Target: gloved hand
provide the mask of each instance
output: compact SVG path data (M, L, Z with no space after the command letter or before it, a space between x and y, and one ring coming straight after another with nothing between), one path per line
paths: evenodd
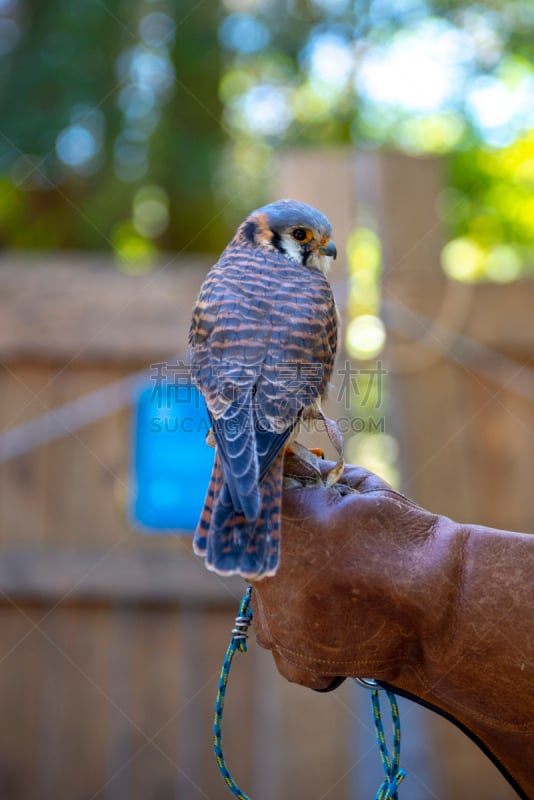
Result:
M385 484L380 478L358 467L347 466L339 485L330 489L298 485L309 480L301 463L287 456L285 474L294 474L293 487L284 492L281 563L276 576L255 582L253 596L254 625L259 645L271 649L280 673L289 680L323 691L344 676L374 678L447 714L471 732L525 797L534 798L534 589L534 536L460 524L443 516L427 512ZM325 473L333 466L325 462Z

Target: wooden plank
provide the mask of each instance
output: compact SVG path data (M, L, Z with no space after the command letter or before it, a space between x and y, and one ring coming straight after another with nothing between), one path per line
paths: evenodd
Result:
M131 714L137 728L132 733L135 756L131 765L132 782L130 792L131 800L143 800L148 797L174 797L177 774L181 769L177 761L177 727L173 720L180 702L178 695L178 669L180 648L184 644L179 641L179 616L176 609L145 609L138 611L136 622L136 635L130 670L132 685L132 703Z
M439 360L425 370L409 375L391 377L390 388L393 398L391 420L392 431L399 440L403 488L407 495L431 511L442 513L459 520L469 521L476 510L476 501L472 492L472 465L473 429L470 425L470 417L476 415L477 409L466 415L463 376L457 369L445 361Z
M463 334L478 343L505 353L509 351L526 358L531 355L534 341L534 328L531 320L534 301L534 280L524 280L505 285L487 284L467 284L441 278L426 277L424 282L405 279L401 286L395 284L395 293L389 291L389 278L386 276L384 309L386 321L392 324L391 333L396 334L399 321L411 327L417 341L428 330L436 336L435 345L444 339L446 344L454 344L454 334ZM421 323L419 314L423 315Z
M10 605L0 607L0 707L2 711L2 723L0 727L0 782L6 797L21 798L38 797L35 793L36 769L36 737L39 702L40 667L39 656L40 636L33 626L40 616L39 610L24 607L20 610Z
M511 456L513 460L513 467L509 472L505 491L512 490L513 482L513 493L504 508L498 495L504 491L501 487L491 495L494 506L499 506L499 514L496 510L492 517L498 520L497 527L534 533L534 498L531 477L534 472L534 439L533 410L532 401L517 397L513 392L506 392L504 398L500 395L496 400L504 403L507 416L507 425L515 445Z
M179 636L181 644L176 667L179 701L171 724L175 725L177 730L177 747L175 754L179 769L176 775L176 786L174 796L180 800L199 800L205 767L203 756L206 752L201 743L205 743L208 735L210 722L204 712L211 698L214 703L215 693L215 676L206 671L206 611L192 608L180 610Z
M66 712L65 706L66 698L63 688L69 665L60 650L53 646L52 642L64 642L65 628L64 616L60 613L52 615L40 626L46 637L39 633L39 651L38 666L39 686L37 704L37 721L34 735L35 739L32 743L36 751L36 762L34 796L39 800L52 800L61 793L62 748L64 741L62 734L63 716Z
M132 765L135 758L135 727L130 721L133 707L132 686L132 668L138 607L112 606L111 615L111 636L109 654L109 681L108 685L109 697L106 770L104 782L101 788L101 795L104 800L128 800L131 796L132 774Z
M125 508L128 495L129 442L128 429L129 413L125 411L116 413L82 429L74 431L49 444L50 459L47 540L55 546L61 545L78 549L85 546L98 547L115 547L130 531ZM61 373L53 382L54 405L59 406L78 398L123 376L123 371L106 369L102 367L81 367L75 363Z
M516 353L528 358L532 354L534 342L534 327L532 323L532 310L534 306L534 280L523 280L506 285L484 284L474 287L473 298L467 331L474 339L495 347L500 351Z
M280 703L280 684L282 679L277 670L271 653L257 646L253 627L249 640L249 651L252 662L253 694L254 699L251 726L251 736L254 744L252 756L251 796L257 800L274 800L285 795L285 788L280 785L278 777L278 760L280 747L284 745L279 736L279 728L281 712Z
M0 554L0 592L17 602L24 599L49 603L68 601L102 602L107 600L126 603L175 603L197 607L213 603L223 607L236 608L243 593L244 583L239 577L223 578L207 571L202 561L192 555L188 557L169 557L168 553L138 551L118 554L105 551L71 552L50 550L39 552L10 551Z
M49 451L45 448L39 448L33 451L0 465L0 534L2 545L38 543L45 540L48 485ZM51 405L51 392L53 372L48 365L19 365L0 370L0 410L1 428L6 429L29 420L46 412Z
M49 651L50 669L59 669L60 679L52 692L43 687L42 703L48 705L47 715L57 714L59 728L51 731L52 738L57 737L53 749L51 769L55 772L56 797L84 798L99 794L105 778L109 697L108 682L110 634L109 608L84 608L79 606L58 608L40 626L47 637L42 646ZM49 675L47 681L56 681L55 675Z
M65 361L71 359L147 363L177 352L185 352L191 311L202 280L214 258L189 256L178 259L175 255L163 256L160 265L148 274L134 276L123 273L117 269L112 259L76 254L55 253L51 256L24 254L11 254L0 261L0 358L5 361L20 358L36 358Z
M441 163L438 159L425 157L415 158L392 152L359 153L356 159L356 184L358 204L367 207L375 217L383 246L384 268L387 278L385 291L394 294L416 280L425 282L443 280L439 258L443 241L442 226L438 216L435 200L442 186L441 173Z
M534 358L531 354L534 346L534 335L530 342L524 335L518 345L519 349L510 351L504 342L509 343L509 339L503 340L502 346L484 342L472 337L470 327L465 318L470 312L469 294L464 300L464 310L456 312L453 319L448 315L444 303L437 318L432 319L411 308L389 303L384 308L389 340L385 352L389 374L408 377L427 370L438 361L443 360L464 371L466 376L478 376L484 384L489 378L495 390L504 385L518 396L532 400L534 396ZM454 297L463 297L461 292Z
M467 395L472 408L481 408L474 421L475 430L473 437L477 444L472 453L473 470L472 481L477 503L476 514L472 521L507 530L534 532L534 498L531 488L531 478L534 467L534 430L532 426L532 403L503 388L499 391L490 382L468 381L466 385Z
M349 687L341 686L335 698L280 680L280 719L278 736L283 745L279 748L277 773L280 793L288 797L311 797L328 799L349 796L348 772L354 761L348 759L349 737Z

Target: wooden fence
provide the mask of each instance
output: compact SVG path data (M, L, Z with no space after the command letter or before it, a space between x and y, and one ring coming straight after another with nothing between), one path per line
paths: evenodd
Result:
M211 754L211 722L218 673L243 587L242 581L213 577L191 553L190 537L141 534L128 518L131 410L128 405L0 465L0 798L15 800L97 800L219 799L228 796ZM322 208L334 222L339 249L357 221L358 203L374 208L385 250L385 310L391 331L387 366L390 377L390 429L400 440L405 490L419 502L457 518L523 530L534 530L532 434L532 375L534 284L464 288L443 279L438 267L442 234L433 208L440 188L439 162L385 155L300 152L280 156L272 196L294 196ZM4 256L0 268L0 417L2 430L13 428L184 349L191 307L209 260L166 260L154 273L134 277L121 274L108 263L66 254L45 258ZM225 714L225 744L230 765L252 800L354 798L372 797L382 778L365 691L346 684L336 693L320 696L279 679L270 656L251 643L249 655L237 657ZM404 763L411 774L402 790L411 798L507 800L515 795L472 743L445 722L409 703L403 703ZM338 293L342 296L346 269L341 257L333 274Z

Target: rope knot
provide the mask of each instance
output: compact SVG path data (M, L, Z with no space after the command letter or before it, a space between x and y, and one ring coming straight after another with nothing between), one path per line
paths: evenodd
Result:
M247 613L246 615L238 615L235 620L234 627L232 630L232 639L241 652L247 652L247 647L248 629L251 623L251 613Z

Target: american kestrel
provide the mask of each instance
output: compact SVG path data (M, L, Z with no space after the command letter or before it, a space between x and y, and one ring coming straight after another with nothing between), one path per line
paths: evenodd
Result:
M322 416L321 405L333 368L337 343L337 315L332 291L325 274L337 254L327 217L309 205L292 200L281 200L253 211L244 221L204 281L193 314L189 338L193 379L204 397L211 422L216 454L205 504L194 538L194 552L206 556L206 567L224 575L236 573L251 578L275 574L279 559L283 459L286 447L304 449L294 442L301 418ZM337 469L332 484L341 472Z

